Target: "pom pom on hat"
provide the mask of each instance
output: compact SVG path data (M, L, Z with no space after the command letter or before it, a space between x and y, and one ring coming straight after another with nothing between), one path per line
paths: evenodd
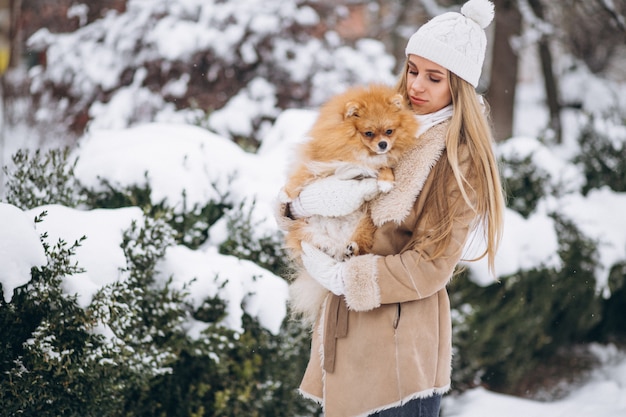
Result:
M487 0L470 0L462 6L461 10L461 14L474 21L484 30L492 21L494 17L494 4Z
M421 56L442 66L476 87L480 77L486 49L486 35L484 30L492 21L494 17L494 4L488 0L470 0L461 7L461 13L449 12L435 17L422 26L409 40L405 52L407 56L411 54Z

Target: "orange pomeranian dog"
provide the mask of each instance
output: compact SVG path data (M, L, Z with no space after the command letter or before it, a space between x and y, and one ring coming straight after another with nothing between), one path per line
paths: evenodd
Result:
M363 87L354 87L332 98L320 108L319 115L309 134L310 139L301 145L287 182L283 190L289 202L296 198L303 187L319 179L334 175L347 179L377 178L380 192L388 192L393 186L394 179L393 168L404 151L414 144L418 125L413 113L406 105L402 96L393 88L381 85L372 85ZM374 225L369 214L368 203L364 203L358 210L345 216L331 217L316 215L295 221L285 237L286 247L296 261L302 253L301 244L303 240L317 247L337 260L343 260L349 256L368 253L373 243Z

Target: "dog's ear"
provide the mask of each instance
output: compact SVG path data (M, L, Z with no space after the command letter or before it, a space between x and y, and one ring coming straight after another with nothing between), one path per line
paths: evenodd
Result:
M350 101L346 103L345 108L344 119L347 119L351 117L359 117L360 107L359 103L354 101Z
M404 107L404 99L402 95L398 93L391 97L390 102L390 104L396 107L398 111L403 109Z

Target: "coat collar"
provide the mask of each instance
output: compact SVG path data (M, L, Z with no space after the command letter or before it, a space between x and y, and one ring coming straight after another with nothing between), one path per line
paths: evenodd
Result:
M395 178L394 187L387 193L381 195L372 201L370 206L372 219L377 226L392 221L399 224L408 216L418 195L419 195L432 168L440 158L445 148L446 134L449 122L443 122L431 128L418 138L417 143L403 155L394 170Z

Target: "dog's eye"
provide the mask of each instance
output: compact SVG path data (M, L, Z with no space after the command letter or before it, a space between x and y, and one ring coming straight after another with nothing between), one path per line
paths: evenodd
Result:
M373 138L374 136L374 132L370 131L366 131L364 134L365 136L369 138Z
M389 130L386 130L385 134L386 136L390 136L393 132L393 130L391 129L387 129Z

